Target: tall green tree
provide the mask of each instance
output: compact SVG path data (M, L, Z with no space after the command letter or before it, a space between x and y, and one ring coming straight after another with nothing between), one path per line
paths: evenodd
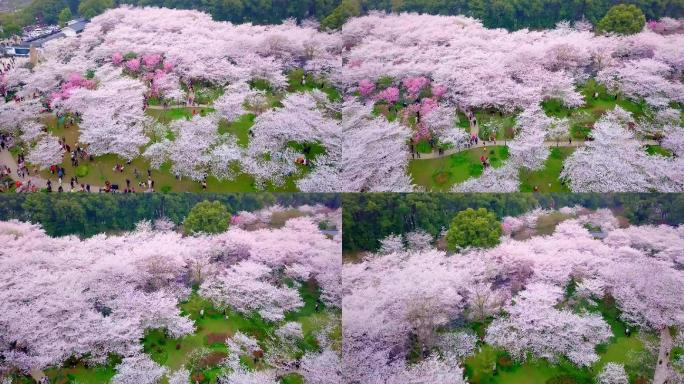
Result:
M185 234L195 234L200 233L213 234L225 232L229 226L231 216L227 209L224 205L217 201L212 202L205 200L195 205L190 211L183 223L183 229Z
M335 29L339 28L350 18L361 14L361 4L360 0L342 0L339 6L334 9L326 18L322 20L321 24L322 28Z
M67 7L66 7L59 13L58 17L59 25L63 28L66 24L68 22L72 19L72 14L71 10Z
M92 18L115 6L114 0L84 0L79 4L78 11L80 15L86 18Z
M621 4L612 7L600 21L597 25L597 30L601 32L611 32L625 35L638 33L644 28L646 21L644 13L637 6L630 4Z
M449 249L453 251L470 247L483 248L493 247L499 243L502 232L501 222L497 219L496 215L485 208L472 209L472 207L460 212L454 217L446 234L446 242Z

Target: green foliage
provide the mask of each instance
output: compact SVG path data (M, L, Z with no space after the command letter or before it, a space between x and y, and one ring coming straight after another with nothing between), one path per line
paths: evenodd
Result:
M414 159L409 162L409 173L412 177L415 184L426 187L427 191L449 191L454 184L462 182L471 177L476 177L481 175L484 169L480 160L481 156L485 154L482 148L475 148L459 152L450 155L431 159ZM493 168L497 168L503 165L504 161L508 158L508 148L504 146L496 146L494 147L488 147L488 151L486 154Z
M321 22L321 27L327 29L338 29L350 18L361 14L361 0L342 0L340 4L326 17Z
M188 215L183 222L184 234L195 234L200 233L211 234L222 233L227 230L230 222L231 216L224 205L217 201L204 201L195 205L190 211Z
M83 165L79 165L75 170L75 175L80 178L85 177L88 175L89 171L89 166L86 164L81 164Z
M391 234L404 234L420 228L435 236L439 235L441 229L447 227L456 213L469 208L485 208L500 219L506 216L517 216L538 207L550 209L566 206L581 205L590 209L605 208L615 208L634 225L657 224L679 225L684 222L684 195L661 193L635 194L558 193L532 194L525 193L499 194L476 193L470 194L435 193L410 193L406 194L375 193L371 194L342 194L343 214L343 248L346 252L367 251L374 251L378 249L380 240Z
M92 17L117 4L129 4L141 6L159 6L182 9L197 9L211 14L215 20L226 20L235 23L251 22L257 24L277 24L292 16L299 21L313 17L321 21L321 29L339 29L349 18L375 10L452 15L464 14L482 20L486 27L514 30L524 28L538 29L552 27L560 20L578 20L585 16L591 23L596 23L606 15L610 7L624 2L624 0L572 1L544 0L300 0L278 1L252 0L208 0L200 2L193 0L96 0L73 0L33 0L29 6L19 12L0 15L0 22L3 27L5 37L20 32L22 27L39 20L52 24L57 23L61 12L67 7L85 17ZM658 19L664 16L676 18L684 16L684 5L681 0L629 0L630 5L639 8L648 19ZM640 19L630 21L627 25L641 23Z
M73 16L71 10L67 7L66 7L59 13L58 17L58 21L60 26L63 27L65 26L67 22L71 20Z
M333 208L339 208L342 201L339 194L266 193L223 193L219 194L207 193L198 194L186 193L152 194L53 194L44 193L24 194L0 194L0 221L15 219L41 224L50 236L61 236L73 234L87 236L105 232L130 231L142 220L154 220L165 217L177 224L181 224L192 207L203 200L218 201L231 212L252 211L277 203L284 206L308 204L312 205L320 203Z
M640 32L643 28L646 22L646 18L643 12L636 6L632 4L620 4L612 7L600 21L597 25L597 30L604 32L609 32L626 35Z
M78 7L78 11L80 15L86 18L92 18L115 6L114 0L82 0Z
M451 222L449 229L446 234L446 241L447 245L450 250L458 250L470 247L483 248L493 247L499 243L502 232L501 224L494 213L489 211L485 208L472 209L472 207L458 213Z
M432 147L429 141L425 140L420 140L416 145L416 150L421 153L431 153L432 151Z
M657 155L665 157L673 157L674 155L672 151L659 145L652 145L648 144L650 145L646 145L646 152L650 155Z

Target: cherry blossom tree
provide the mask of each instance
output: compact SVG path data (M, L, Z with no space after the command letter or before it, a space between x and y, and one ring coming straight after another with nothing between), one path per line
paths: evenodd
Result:
M490 167L486 168L482 174L476 178L471 178L462 183L454 185L451 191L464 193L471 192L518 192L520 183L518 176L519 172L519 168L515 166L512 162L509 162L498 168Z
M389 254L396 253L400 252L404 250L404 246L402 236L391 234L386 237L380 241L380 246L379 253L384 254Z
M169 384L186 384L190 382L190 373L187 369L183 368L181 368L174 372L170 375L168 375L168 380Z
M430 247L433 240L433 236L424 231L419 229L406 234L406 240L408 244L408 249L413 250L421 250L426 249Z
M243 81L231 84L225 88L225 93L214 102L214 106L221 117L226 119L229 121L233 121L246 112L245 105L247 102L247 98L263 94L263 92L250 89L250 85Z
M603 368L597 377L597 382L601 384L629 384L629 378L626 373L623 365L621 364L609 362Z
M271 371L249 371L242 369L240 369L219 377L218 383L223 384L278 384L275 372Z
M59 142L58 138L52 135L46 134L41 137L27 155L26 160L33 165L37 166L41 169L45 169L56 164L61 164L64 154L64 150Z
M395 122L391 123L384 118L372 118L370 105L362 105L354 101L350 101L344 104L342 112L342 133L345 138L343 145L342 168L342 178L343 182L342 191L353 191L376 192L384 191L401 192L413 190L412 181L407 174L408 160L408 140L411 134L409 129Z
M313 353L309 352L302 357L300 372L304 378L307 384L337 384L342 383L341 363L340 358L335 352L330 349L326 349L321 353Z
M515 358L524 360L529 353L555 362L558 355L563 355L579 366L589 366L600 359L594 350L596 345L607 341L612 335L609 325L598 315L589 314L579 315L567 310L559 310L554 307L562 295L561 289L555 286L538 283L529 286L515 297L515 304L505 307L509 317L496 319L487 329L486 342L504 348Z
M575 192L585 191L600 192L616 191L633 192L643 192L655 190L664 191L680 191L684 189L684 176L682 172L681 159L671 159L660 156L650 156L646 153L641 144L625 126L631 118L628 113L616 106L615 111L608 113L596 123L591 133L593 140L586 143L584 147L577 149L565 162L561 177L567 179L571 188Z
M246 261L238 264L218 276L209 279L203 283L200 289L200 293L214 302L215 306L222 307L229 306L240 312L247 314L256 311L265 319L272 321L283 320L285 312L295 310L305 305L296 290L289 288L280 288L269 283L266 279L272 270L266 266L255 262Z
M81 359L85 364L103 364L112 353L121 356L124 362L117 368L116 382L154 382L167 372L142 353L141 341L147 329L161 329L171 338L181 337L195 331L193 321L180 313L178 303L189 296L194 277L200 284L200 292L221 307L247 314L257 312L268 321L281 321L286 313L305 305L297 289L303 282L315 282L321 291L321 300L329 307L341 307L341 237L327 238L319 229L313 217L321 215L321 207L309 207L304 210L312 215L288 220L282 228L246 230L235 228L216 235L183 236L164 225L141 222L134 231L110 236L103 234L86 239L70 236L51 238L37 225L13 221L0 223L0 241L4 245L0 257L0 272L9 277L3 283L7 289L0 290L0 342L1 370L7 369L25 372L60 365L69 358ZM294 281L295 287L290 288L274 277L276 270ZM284 323L281 338L293 339L297 330ZM337 222L340 210L329 210L319 218ZM175 372L168 377L173 380L187 379L188 374ZM319 342L324 349L329 345L321 335Z
M378 383L417 380L412 371L417 370L434 382L460 382L464 373L458 370L464 358L473 352L478 339L467 328L451 329L464 318L476 321L492 316L493 320L487 328L484 342L504 349L514 358L522 361L531 356L556 361L563 356L579 367L589 367L600 359L595 346L608 342L615 335L599 311L583 308L579 301L595 308L597 299L612 296L624 322L651 332L663 332L680 327L684 310L677 298L681 296L682 276L675 261L683 243L682 228L663 226L634 226L619 229L610 210L593 211L580 207L562 209L566 217L551 235L535 235L525 240L506 239L497 247L487 250L470 250L451 255L431 249L405 250L400 235L389 237L396 245L395 250L382 250L357 262L343 265L343 279L346 293L343 299L344 381ZM537 209L517 217L511 228L534 228L537 219L554 211ZM608 235L604 238L594 238L583 225L588 222L599 224ZM408 345L423 350L417 362L410 365L406 362ZM615 369L607 368L606 379L622 380ZM571 281L577 282L577 288L570 298L566 288ZM439 372L452 372L446 377L441 377Z
M251 130L251 136L247 152L248 156L242 160L242 168L256 177L258 182L269 181L276 185L282 185L287 175L297 172L296 159L305 157L305 153L296 152L291 143L306 145L317 144L326 149L324 154L316 156L311 162L313 166L326 168L318 172L314 171L302 185L307 189L313 185L322 185L327 190L336 183L334 175L337 171L342 149L341 140L338 133L339 125L324 93L315 90L311 92L290 94L282 101L283 107L270 110L258 116Z
M131 357L124 358L120 364L116 366L117 372L112 379L112 383L117 384L131 384L135 383L148 384L155 384L163 377L166 372L166 368L162 367L151 359L147 354L142 353Z
M149 139L143 134L145 119L143 104L143 95L145 91L145 87L140 81L124 77L120 69L104 66L95 73L99 81L96 89L79 88L73 91L69 98L60 102L59 109L80 114L80 120L79 127L80 131L79 142L88 145L88 152L94 155L101 155L112 153L127 159L132 159L139 155L140 147L147 143Z

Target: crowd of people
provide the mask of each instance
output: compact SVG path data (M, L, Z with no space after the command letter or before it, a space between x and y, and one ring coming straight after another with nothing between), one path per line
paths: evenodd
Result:
M119 185L106 180L103 187L93 187L88 183L80 181L77 175L67 176L67 171L63 166L56 164L49 167L50 176L44 181L37 167L29 168L23 153L19 153L16 158L16 171L6 164L0 164L0 192L5 192L13 189L17 192L37 192L41 190L48 192L91 192L95 190L105 193L135 193L136 191L153 192L155 187L151 169L147 171L147 180L143 180L138 168L134 169L135 183L126 178L126 187L122 189ZM79 166L79 161L94 161L93 157L78 142L73 150L64 137L58 140L65 152L70 156L71 164L74 169ZM2 133L0 137L0 153L13 147L14 140L10 135ZM117 164L113 167L115 171L123 173L125 168L123 164ZM203 189L206 189L206 179L202 184Z
M0 58L0 78L4 76L4 75L15 67L17 63L15 57L4 57ZM0 93L4 96L2 97L7 97L8 88L7 90L3 82L0 82ZM5 49L0 45L0 51Z

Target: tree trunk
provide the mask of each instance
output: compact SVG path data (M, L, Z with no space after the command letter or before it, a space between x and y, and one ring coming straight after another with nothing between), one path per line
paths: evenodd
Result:
M669 376L669 368L670 354L672 347L673 340L668 327L662 327L660 334L660 344L654 377L653 384L665 384Z

